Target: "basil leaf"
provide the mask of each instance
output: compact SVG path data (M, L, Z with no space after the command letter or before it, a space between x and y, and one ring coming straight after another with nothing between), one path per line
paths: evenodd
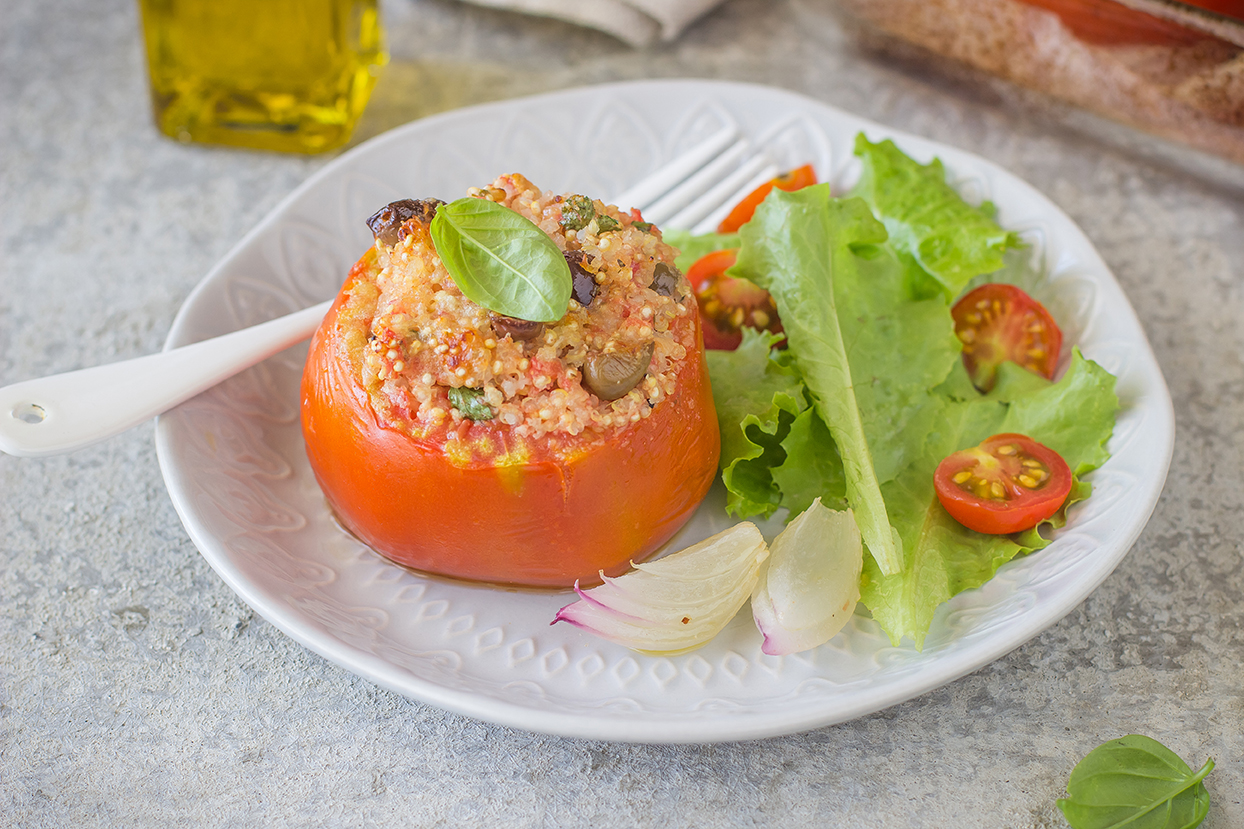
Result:
M570 299L572 284L571 273L562 253L553 240L532 222L511 209L485 199L467 197L439 207L431 223L430 232L436 251L462 293L480 306L503 315L530 321L554 322L564 316Z
M1195 774L1184 761L1159 742L1141 735L1129 735L1106 743L1091 751L1073 770L1067 786L1070 797L1058 800L1057 805L1074 829L1191 829L1201 824L1209 810L1209 795L1202 781L1215 765L1211 758Z
M478 388L464 387L459 388L451 387L448 391L448 396L451 404L460 412L463 417L476 421L492 420L495 415L491 408L483 399L484 391Z

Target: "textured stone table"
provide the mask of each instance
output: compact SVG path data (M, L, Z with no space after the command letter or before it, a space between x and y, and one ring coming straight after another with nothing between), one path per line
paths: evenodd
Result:
M1166 491L1140 540L1111 577L1081 607L1013 653L942 689L872 716L801 735L743 744L655 747L551 738L477 722L392 695L310 653L255 615L211 572L184 533L161 482L149 424L88 450L41 461L0 456L0 826L689 826L1056 827L1065 825L1054 804L1075 761L1102 741L1135 731L1159 738L1195 766L1215 756L1208 828L1244 827L1244 565L1244 465L1238 445L1244 423L1244 197L1230 175L1197 178L1145 150L1100 143L976 87L935 81L857 51L823 1L731 0L668 47L639 53L596 33L440 0L395 0L387 6L395 59L379 85L358 138L445 108L595 81L680 76L749 80L793 89L881 122L969 149L1002 164L1044 191L1083 227L1122 283L1146 328L1175 400L1178 434ZM210 266L299 182L329 160L177 145L151 127L136 12L128 0L1 0L0 5L0 384L159 350L177 308Z

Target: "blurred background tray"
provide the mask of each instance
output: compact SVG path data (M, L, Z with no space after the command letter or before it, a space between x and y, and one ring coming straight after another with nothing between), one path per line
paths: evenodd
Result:
M1217 183L1244 187L1244 3L1240 0L1197 0L1196 5L1168 0L838 0L844 21L861 46L914 73L929 73L1002 99L1015 107L1037 112L1099 139L1178 166Z

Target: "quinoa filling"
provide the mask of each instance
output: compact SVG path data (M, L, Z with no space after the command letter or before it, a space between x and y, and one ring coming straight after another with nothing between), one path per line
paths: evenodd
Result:
M516 173L467 194L511 208L536 224L563 251L575 282L567 313L554 323L529 322L495 314L464 297L435 251L428 227L439 201L398 201L373 216L374 262L360 269L337 321L353 368L382 424L418 438L491 446L499 439L507 452L515 447L501 433L523 444L535 438L552 447L572 447L648 417L656 406L676 392L680 366L696 350L695 301L687 280L672 266L676 251L662 241L660 231L634 216L579 195L544 192Z

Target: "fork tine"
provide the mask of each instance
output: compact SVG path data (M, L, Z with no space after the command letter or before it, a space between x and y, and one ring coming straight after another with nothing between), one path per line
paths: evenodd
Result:
M712 232L737 204L760 185L778 175L780 169L765 149L755 150L746 137L740 137L737 126L729 126L667 163L614 199L613 203L623 209L638 207L646 220L668 229L685 229L696 235Z
M642 209L673 188L733 143L738 135L738 127L728 126L685 153L681 154L614 198L611 202L624 210L636 207Z
M745 138L733 144L725 151L652 204L642 211L646 219L662 226L667 225L670 218L699 198L745 159L750 154L750 145Z
M696 235L713 231L729 213L735 205L761 184L777 175L778 167L764 154L753 157L690 205L666 221L666 226L672 228L689 229Z

